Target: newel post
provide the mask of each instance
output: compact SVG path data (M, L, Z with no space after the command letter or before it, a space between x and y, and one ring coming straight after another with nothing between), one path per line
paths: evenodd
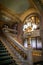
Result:
M29 65L33 65L33 61L32 52L32 48L30 42L31 38L29 37L27 40L28 44L27 53L27 60Z

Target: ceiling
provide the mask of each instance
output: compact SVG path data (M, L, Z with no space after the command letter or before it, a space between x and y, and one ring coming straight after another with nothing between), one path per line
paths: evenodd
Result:
M1 13L0 11L1 15L1 16L0 20L5 22L14 21L16 18L17 20L15 21L19 21L18 20L19 17L14 14L20 15L24 12L31 8L32 8L32 6L29 0L0 0L0 3L2 8L1 9ZM13 15L13 16L12 17L12 15Z
M43 0L33 0L33 1L40 11L42 11L43 9Z
M1 5L2 4L7 8L13 11L13 12L20 13L21 13L32 7L31 3L29 2L32 1L35 3L37 3L35 4L39 7L41 6L43 10L43 0L0 0ZM40 6L38 6L38 5L39 5Z
M34 8L35 6L32 5L33 3L34 2L36 4L36 6L38 6L40 10L40 8L43 9L43 0L0 0L0 3L3 6L3 10L1 12L3 12L1 13L1 18L0 18L2 21L5 21L8 22L13 20L14 21L16 17L16 19L19 20L17 19L18 17L17 16L14 16L14 13L19 14L19 15L22 14L24 12L30 9L30 8ZM12 14L10 12L13 12L13 17L12 17ZM5 10L4 12L3 10ZM32 2L32 1L34 1ZM39 6L38 6L39 5ZM4 15L4 16L3 16ZM14 20L13 19L14 19Z
M25 11L31 7L32 7L32 6L28 0L0 0L1 5L2 4L7 8L13 11L14 12L19 13L19 14Z

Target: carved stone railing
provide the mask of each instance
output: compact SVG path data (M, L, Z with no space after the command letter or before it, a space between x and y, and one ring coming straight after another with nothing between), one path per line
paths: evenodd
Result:
M28 38L30 36L31 37L35 37L40 36L40 30L33 30L35 31L27 32L23 34L24 38Z
M23 59L22 63L23 61L23 65L33 65L32 55L32 51L31 47L27 48L26 48L21 44L14 38L10 35L9 31L7 32L6 33L3 29L3 32L6 37L7 38L11 41L9 42L12 42L12 44L15 49L22 57ZM6 28L5 30L7 30ZM14 46L15 46L16 47L14 47Z

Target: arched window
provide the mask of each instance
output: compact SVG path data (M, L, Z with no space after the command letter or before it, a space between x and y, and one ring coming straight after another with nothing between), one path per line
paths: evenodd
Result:
M40 20L39 16L35 14L30 14L32 15L27 16L24 21L23 30L25 32L29 32L33 31L37 29L39 29L39 24Z
M38 14L32 14L30 15L25 18L23 28L23 32L26 32L26 35L27 33L28 35L27 31L28 33L29 32L30 35L30 31L31 32L37 30L41 29L40 28L40 18ZM42 43L40 37L37 36L33 37L35 36L31 37L30 43L31 41L30 45L31 43L32 48L37 49L42 49ZM26 42L25 45L26 47Z

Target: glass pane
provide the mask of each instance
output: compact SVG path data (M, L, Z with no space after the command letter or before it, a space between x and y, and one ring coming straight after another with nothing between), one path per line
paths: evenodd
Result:
M37 49L41 49L42 47L42 43L40 39L37 39Z
M36 39L34 37L31 42L32 46L32 48L36 48Z
M28 45L27 40L25 40L24 43L24 47L26 47L27 49Z

